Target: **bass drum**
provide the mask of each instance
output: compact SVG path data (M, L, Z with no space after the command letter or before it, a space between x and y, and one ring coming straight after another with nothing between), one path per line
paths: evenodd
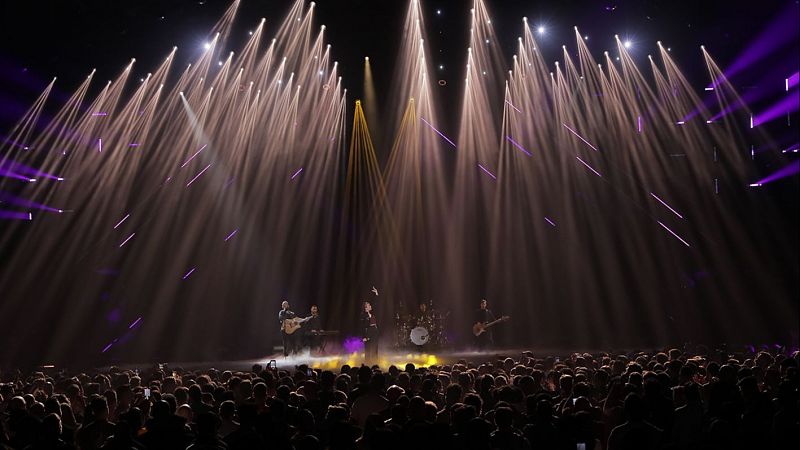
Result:
M425 327L419 326L412 329L410 333L410 339L413 344L418 346L425 345L429 340L430 336L428 331Z

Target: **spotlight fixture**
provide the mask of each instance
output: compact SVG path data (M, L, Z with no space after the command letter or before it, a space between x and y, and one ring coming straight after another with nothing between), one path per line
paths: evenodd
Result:
M205 43L203 48L207 50L211 48L211 44L209 43Z
M537 32L540 34L544 34L546 30L544 26L540 26L537 28Z
M630 40L626 40L623 45L624 45L625 48L630 48L632 46L632 42Z

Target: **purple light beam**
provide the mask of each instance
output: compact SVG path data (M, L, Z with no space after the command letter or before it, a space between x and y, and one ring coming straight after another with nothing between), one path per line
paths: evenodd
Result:
M800 83L800 72L796 72L786 79L785 86L786 91L788 92L790 88L794 87Z
M493 174L487 169L479 163L478 162L478 167L494 180L497 180L497 177Z
M565 127L576 136L595 151L599 151L595 146L590 143L585 139L581 136L574 130L565 124L563 123L561 124Z
M597 176L602 177L602 176L598 171L593 168L579 157L577 155L576 158L578 160L585 166L597 175Z
M59 213L63 212L63 210L58 209L26 199L9 194L4 192L0 192L0 200L7 202L11 204L28 208L33 208L50 212L54 212Z
M138 324L142 321L142 317L138 317L134 322L129 325L129 329L132 329Z
M12 145L13 146L20 148L24 150L30 150L30 147L10 139L6 136L3 140L4 143L8 143Z
M12 161L7 161L4 166L0 166L0 176L5 171L6 171L15 175L24 174L28 174L26 175L41 177L57 181L63 181L63 178L55 175L50 174L32 167ZM27 176L25 179L28 180Z
M782 47L785 43L795 41L798 33L796 10L793 6L789 6L781 13L777 14L772 23L764 29L760 35L752 41L748 48L740 54L733 64L723 71L725 78L731 79L735 75L744 70L752 67L757 63ZM711 86L717 87L723 80L719 80Z
M186 273L182 278L184 280L186 280L196 269L196 267L194 267Z
M434 131L451 145L455 148L457 148L455 143L432 125L426 120L424 118L420 117L420 119Z
M800 160L795 159L794 161L773 173L762 179L753 184L760 186L769 183L797 174L800 170Z
M206 149L207 144L205 144L194 154L187 160L181 165L181 168L185 167L188 163L194 159L205 147Z
M239 229L240 228L237 228L231 232L224 240L224 242L226 242L231 239L234 235L238 233Z
M0 219L17 220L28 220L28 221L32 220L32 213L28 212L20 212L16 211L0 210Z
M751 116L751 128L762 125L775 119L783 116L787 113L796 112L800 106L800 92L795 91L795 92L785 98L765 111L755 116L756 117Z
M518 143L510 136L507 135L507 140L510 142L517 148L524 153L530 157L532 156L532 154Z
M546 217L544 217L547 222L554 227L556 227L556 225L552 220L545 216Z
M711 122L716 121L727 115L728 115L744 107L747 107L748 104L759 99L759 90L749 90L740 97L735 98L734 101L709 119ZM713 103L717 102L716 96L713 96Z
M652 192L650 192L650 195L658 201L667 208L673 213L677 216L682 219L684 219L684 217L680 214L678 212Z
M291 176L290 181L294 179L302 172L304 168L302 167L299 169Z
M102 138L98 138L98 152L102 152Z
M4 170L5 169L0 169L0 176L10 178L17 179L22 181L31 182L32 179L28 177L12 172Z
M188 187L198 178L212 165L210 164L203 169L191 180L187 183L186 187Z

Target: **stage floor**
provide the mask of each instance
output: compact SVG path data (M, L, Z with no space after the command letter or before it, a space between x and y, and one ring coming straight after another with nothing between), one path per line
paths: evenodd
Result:
M394 365L402 369L408 363L412 363L418 367L427 367L433 365L453 364L462 358L474 362L494 361L499 358L511 357L518 361L524 352L532 351L534 356L539 358L554 355L564 356L577 351L583 352L588 350L581 350L527 349L495 349L483 351L443 349L422 353L392 349L379 353L378 361L365 361L363 353L358 352L350 353L333 353L322 355L310 354L308 351L285 358L281 352L254 359L182 362L167 362L168 366L172 368L179 367L186 370L202 370L213 368L218 370L249 371L256 363L266 367L273 359L279 369L292 369L303 364L316 369L338 371L342 365L359 366L363 364L378 365L385 370L390 366ZM134 368L134 365L122 365L123 368Z

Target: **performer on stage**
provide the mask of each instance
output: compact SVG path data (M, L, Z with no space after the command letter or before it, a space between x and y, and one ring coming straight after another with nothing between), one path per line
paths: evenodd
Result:
M297 341L296 334L287 334L284 329L284 321L290 319L294 319L297 315L289 309L289 302L284 300L281 304L281 309L278 315L283 345L283 352L285 357L291 353L295 353L297 350Z
M310 312L311 316L307 323L304 325L306 344L313 351L322 347L322 337L313 333L322 331L321 317L320 319L317 305L311 305Z
M371 303L364 301L360 320L363 333L363 340L365 344L365 358L368 360L376 360L378 353L378 341L379 333L377 321L375 314L372 311Z
M419 309L416 315L417 326L428 326L432 318L431 313L427 309L427 304L423 302L419 304Z
M475 311L473 323L477 323L480 322L484 324L491 322L495 320L495 316L488 308L488 303L486 299L481 299L479 309ZM484 350L493 344L493 338L491 329L487 329L486 331L475 337L476 347L480 350Z

